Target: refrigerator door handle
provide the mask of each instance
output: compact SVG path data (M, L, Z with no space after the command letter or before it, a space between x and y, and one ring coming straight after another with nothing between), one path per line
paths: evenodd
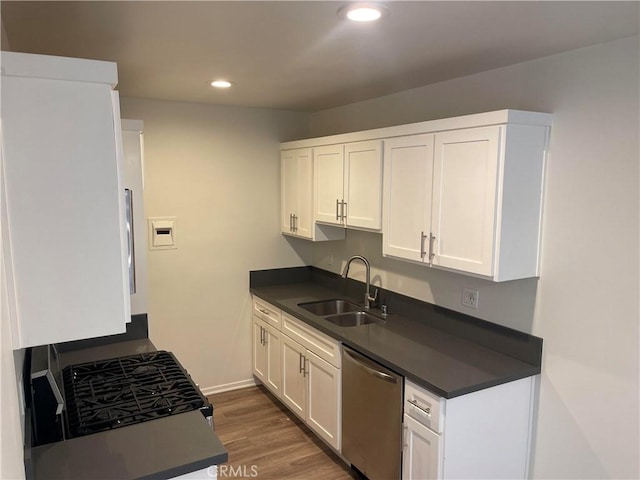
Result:
M129 293L132 295L136 293L135 257L135 251L133 225L133 192L129 189L125 189L125 200L126 220L128 255L129 279Z

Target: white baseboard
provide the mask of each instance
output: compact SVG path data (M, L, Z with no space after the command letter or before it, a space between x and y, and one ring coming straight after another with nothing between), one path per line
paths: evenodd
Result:
M224 392L253 386L257 385L257 384L253 377L252 378L226 384L210 387L200 388L201 392L206 396Z

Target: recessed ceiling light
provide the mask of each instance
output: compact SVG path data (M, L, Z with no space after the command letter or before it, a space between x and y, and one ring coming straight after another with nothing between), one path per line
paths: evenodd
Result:
M380 5L368 3L355 3L343 7L338 11L339 15L344 16L352 21L361 22L369 22L377 20L383 16L386 12L386 9Z
M223 89L228 88L232 86L231 82L230 82L226 80L216 80L211 82L211 86L212 86L216 88L221 88Z

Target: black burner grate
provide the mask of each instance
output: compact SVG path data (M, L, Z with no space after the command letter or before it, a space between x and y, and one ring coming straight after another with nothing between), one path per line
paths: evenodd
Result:
M63 380L67 405L67 418L70 438L81 436L198 409L211 411L211 406L185 371L170 352L159 351L75 365L67 367L63 370Z

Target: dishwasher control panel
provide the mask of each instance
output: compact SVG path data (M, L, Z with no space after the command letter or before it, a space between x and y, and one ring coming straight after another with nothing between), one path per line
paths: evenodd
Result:
M440 433L444 426L443 418L444 416L444 399L434 394L406 379L405 380L405 392L404 413L408 415L435 432Z

